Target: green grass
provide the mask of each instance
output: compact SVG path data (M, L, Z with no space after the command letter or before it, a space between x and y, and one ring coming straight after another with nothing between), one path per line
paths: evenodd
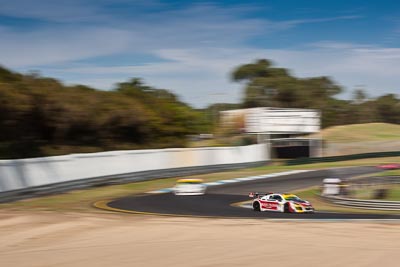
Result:
M390 171L386 171L379 174L378 176L400 176L400 170L388 170Z
M396 201L400 201L400 185L379 185L375 186L370 186L354 191L351 196L357 199L373 199L375 198L376 190L383 189L387 189L388 191L386 196L383 200Z
M400 185L398 185L394 187L389 189L389 193L387 199L387 200L394 201L400 201Z
M82 190L77 190L62 194L35 198L4 204L0 204L0 209L23 210L38 210L86 212L96 213L101 211L92 207L92 203L99 200L112 199L124 196L143 193L152 190L173 186L176 180L183 177L175 177L177 178L160 179L149 181L109 186L99 187ZM212 181L257 175L290 170L303 169L321 169L335 167L364 166L377 165L383 162L393 162L400 161L400 157L392 157L390 158L366 159L340 162L320 163L291 166L284 166L281 161L271 165L254 168L223 172L199 175L187 176L187 178L200 178L206 181ZM309 195L314 199L315 195Z
M356 142L379 141L400 141L400 125L395 124L381 123L367 123L365 124L358 124L337 126L333 127L327 128L321 131L322 138L326 141L331 142Z

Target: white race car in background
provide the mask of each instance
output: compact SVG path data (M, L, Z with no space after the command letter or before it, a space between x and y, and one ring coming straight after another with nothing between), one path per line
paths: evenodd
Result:
M270 193L266 194L250 193L249 196L254 198L252 204L254 211L272 211L292 213L313 213L314 209L310 202L301 199L293 194L284 194Z
M173 189L173 193L176 195L201 195L205 194L206 189L206 185L204 184L202 179L182 179L178 180L174 188Z

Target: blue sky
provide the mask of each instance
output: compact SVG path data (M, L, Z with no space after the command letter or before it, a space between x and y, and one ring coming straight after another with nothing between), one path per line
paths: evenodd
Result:
M38 71L43 75L57 78L68 84L84 84L106 90L112 89L116 83L138 76L151 86L172 90L184 101L196 107L201 107L218 102L237 102L241 99L243 85L231 82L229 76L234 68L261 58L271 59L277 66L288 68L298 77L329 76L347 90L339 97L350 98L354 88L364 88L371 98L388 93L399 94L400 87L400 2L383 0L379 1L338 0L332 1L295 0L253 1L208 1L104 0L0 0L0 65L22 72Z

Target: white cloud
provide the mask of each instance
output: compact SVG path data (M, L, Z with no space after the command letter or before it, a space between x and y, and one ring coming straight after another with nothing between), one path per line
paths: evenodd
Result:
M129 45L130 38L125 31L117 29L88 27L77 29L73 28L51 29L47 29L27 33L25 32L13 32L4 28L0 30L0 53L1 63L9 67L18 67L16 68L35 66L83 59L97 56L108 55L126 50Z
M370 96L375 97L387 93L400 93L400 48L365 47L365 45L349 44L340 45L336 44L330 47L301 50L269 50L267 58L274 59L281 66L292 69L296 75L303 77L312 76L330 76L336 81L348 90L341 96L347 98L351 96L351 92L356 86L363 85Z
M0 64L20 70L38 69L45 75L56 77L68 83L81 83L104 89L110 89L114 83L123 81L131 77L141 77L152 86L170 89L181 96L183 100L197 106L202 106L215 102L237 102L241 97L240 84L230 82L229 75L234 67L262 58L271 59L282 67L292 69L296 75L303 77L327 75L333 77L336 81L350 89L357 85L364 84L372 96L382 94L378 89L383 89L387 92L397 92L400 72L400 49L334 42L321 42L297 49L263 49L251 47L246 43L252 38L261 36L265 38L278 31L282 31L304 24L324 23L332 21L357 19L361 16L344 16L282 21L272 21L265 19L255 19L248 16L249 6L221 7L211 4L193 5L188 8L156 13L147 13L129 18L106 12L104 7L110 0L61 1L45 0L33 4L28 0L17 0L0 3L0 14L26 18L33 18L59 22L50 25L17 31L13 28L0 27ZM85 63L85 59L132 52L149 55L156 59L146 64L138 65L135 61L129 66L113 66L96 64L94 59L90 63ZM83 27L81 21L91 22ZM147 1L139 1L143 6ZM32 8L20 8L26 5ZM215 93L219 94L215 100Z
M364 85L370 96L376 96L391 92L399 93L400 62L398 58L400 54L400 49L394 48L367 48L353 44L344 45L333 48L315 48L303 50L257 49L211 49L163 50L157 51L157 55L167 61L139 66L111 67L79 66L62 69L62 73L78 73L91 77L102 77L96 82L95 78L92 83L88 84L102 88L110 88L113 83L122 81L130 77L142 77L151 85L161 88L171 89L189 103L199 107L215 102L238 102L242 96L241 85L230 81L229 76L234 67L262 58L271 59L280 66L293 70L294 74L299 77L330 76L337 82L348 89L345 97L351 97L351 90L360 85ZM74 81L84 83L85 79ZM215 100L215 93L220 94ZM110 78L105 80L105 76Z
M45 26L17 30L12 27L0 27L0 53L1 63L7 66L20 68L65 62L71 62L75 60L83 60L94 57L120 53L127 53L132 52L146 54L152 54L161 49L184 49L200 47L224 47L237 46L249 37L267 31L267 24L273 24L262 20L244 19L236 17L242 12L235 9L221 8L210 5L199 5L187 9L174 11L165 11L160 13L128 19L123 19L116 17L107 20L103 23L95 23L91 26L83 26L79 24L58 23ZM90 6L81 10L77 5L77 1L72 1L71 8L66 5L65 11L57 11L53 4L41 11L40 5L26 10L26 14L11 3L3 5L3 13L13 15L12 11L16 11L15 15L39 17L56 16L60 12L67 17L76 10L80 10L76 17L90 17L96 10ZM18 0L23 3L28 1ZM51 14L51 10L56 11Z
M250 38L263 35L267 36L272 33L290 28L300 24L321 22L325 21L355 19L351 16L301 20L295 20L274 22L264 19L256 19L243 16L250 10L249 6L223 7L210 4L200 4L184 9L162 11L157 13L120 18L115 14L104 12L105 4L111 2L107 0L96 1L92 0L78 1L79 0L63 1L44 0L34 4L28 0L7 1L0 4L0 14L15 16L53 20L58 20L62 22L88 20L91 26L84 26L80 23L64 23L48 24L44 27L35 27L30 29L0 28L0 52L1 64L12 67L26 67L88 59L92 57L131 52L147 54L154 54L160 50L210 48L235 48L244 46L246 41Z

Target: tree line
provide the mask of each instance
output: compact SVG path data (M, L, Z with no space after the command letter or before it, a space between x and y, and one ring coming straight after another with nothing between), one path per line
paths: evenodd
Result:
M368 99L367 95L361 88L357 89L353 92L353 98L349 100L344 100L336 98L343 90L340 86L336 84L328 77L322 77L300 78L293 76L287 69L274 67L270 60L262 59L251 63L242 65L236 68L232 73L232 80L238 82L244 83L244 94L243 101L237 107L247 108L252 107L270 107L293 108L311 108L320 110L322 115L321 122L323 128L338 125L375 122L400 123L400 101L395 94L388 94L372 99Z
M209 131L203 111L196 110L179 100L177 96L166 90L153 88L144 84L139 78L118 84L113 91L100 91L83 85L71 86L65 86L55 79L42 77L36 74L22 75L0 67L0 158L12 158L31 157L81 152L92 152L108 150L175 147L185 147L186 135Z
M202 133L218 132L218 112L222 110L255 107L309 108L321 110L323 127L347 124L375 122L400 123L400 101L395 94L387 94L370 100L362 89L355 90L353 99L343 100L336 97L344 90L327 77L298 78L291 74L289 70L275 67L269 60L263 59L247 64L241 65L234 69L231 76L233 81L243 83L243 100L239 103L215 103L204 109L195 109L184 103L175 95L167 90L150 87L137 78L117 84L112 91L103 91L81 85L67 86L52 78L42 77L36 73L22 74L0 67L0 158L17 158L124 149L162 148L171 147L185 147L188 140L187 136Z

